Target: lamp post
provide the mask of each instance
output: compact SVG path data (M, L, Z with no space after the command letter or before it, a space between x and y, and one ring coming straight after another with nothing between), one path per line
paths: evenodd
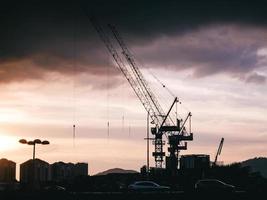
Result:
M50 144L50 142L46 140L42 141L40 139L36 139L32 141L28 141L24 139L20 139L19 142L23 144L33 145L33 160L35 160L35 145L38 144L46 145Z
M147 165L146 167L148 168L146 168L148 180L149 178L149 173L150 169L149 162L149 140L153 140L153 138L149 138L149 125L150 121L149 123L150 117L150 108L149 111L147 113L147 137L143 139L147 140L147 156L146 154L147 160ZM153 123L153 122L154 121L150 122Z
M147 112L147 173L149 176L149 112Z
M38 144L45 145L49 145L50 143L49 141L45 140L41 141L40 139L35 139L31 141L27 141L26 139L21 139L18 141L22 144L33 145L33 184L35 180L35 145Z

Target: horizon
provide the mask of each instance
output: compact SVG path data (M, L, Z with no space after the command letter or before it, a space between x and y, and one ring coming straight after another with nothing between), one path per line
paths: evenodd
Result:
M142 167L141 165L139 169L126 168L122 168L118 166L116 167L103 169L102 171L97 171L93 174L90 174L89 171L89 163L86 164L88 164L88 174L89 176L93 176L109 171L114 170L131 171L135 172L140 173L140 168ZM231 165L234 164L241 163L245 162L249 160L262 159L267 159L267 157L253 157L255 158L250 158L246 160L232 162L227 164L223 163L223 161L219 161L220 165L225 166ZM19 168L21 164L22 164L29 161L33 159L29 159L23 162L18 165L15 161L5 158L0 158L1 159L7 159L9 161L15 162L16 164L16 180L19 181L19 176L20 172ZM60 160L52 163L50 163L48 162L49 165L51 165L58 162L62 162L68 164L70 163L75 164L81 163L85 163L87 162L65 162ZM40 160L47 162L46 161L39 158L34 158ZM190 154L184 154L187 155L192 155ZM18 171L19 173L17 173ZM212 161L211 162L212 164Z

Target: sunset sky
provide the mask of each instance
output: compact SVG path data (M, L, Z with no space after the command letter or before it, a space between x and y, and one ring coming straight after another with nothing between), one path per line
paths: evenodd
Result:
M18 140L22 138L29 140L37 138L51 141L49 146L36 146L36 156L51 163L61 160L65 162L89 162L89 175L114 167L139 170L146 162L146 111L117 67L86 16L95 15L102 24L112 23L116 25L128 46L134 54L144 75L165 111L166 111L174 99L159 82L160 81L181 100L182 104L178 106L179 117L185 117L187 112L191 111L193 115L192 121L194 141L188 143L188 150L181 154L197 153L210 154L213 161L221 138L225 137L225 143L219 160L229 163L267 155L267 7L259 3L244 3L240 1L211 1L180 3L176 1L109 1L93 0L89 1L69 1L64 3L49 1L25 1L17 3L13 2L1 6L0 12L0 84L0 157L15 161L18 168L21 163L31 158L32 154L31 146L19 144ZM76 124L76 138L73 142L72 124ZM108 135L107 122L110 126ZM153 156L151 162L154 166Z

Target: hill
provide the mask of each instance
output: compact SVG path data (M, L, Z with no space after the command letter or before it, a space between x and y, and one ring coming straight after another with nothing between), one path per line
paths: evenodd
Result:
M95 174L98 175L105 175L113 173L125 174L128 173L140 173L134 170L127 170L119 168L111 168L113 169L109 169L105 171Z
M260 172L262 176L265 176L263 177L267 178L267 158L261 157L257 157L259 158L255 158L251 159L241 162L242 166L247 166L251 167L252 171L255 172Z

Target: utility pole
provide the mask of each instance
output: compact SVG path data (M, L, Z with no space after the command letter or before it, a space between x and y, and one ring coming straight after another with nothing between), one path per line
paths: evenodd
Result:
M149 176L149 168L150 170L149 163L149 112L147 112L147 172Z

